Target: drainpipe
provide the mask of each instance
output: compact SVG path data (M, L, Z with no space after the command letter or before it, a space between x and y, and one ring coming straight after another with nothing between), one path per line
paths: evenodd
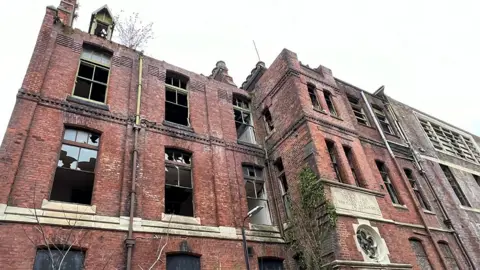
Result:
M452 233L463 254L467 259L470 269L475 269L473 261L466 250L465 246L452 223L447 211L435 189L434 189L431 181L425 172L418 156L406 134L404 129L399 121L395 111L390 104L386 95L385 96L388 101L386 105L388 110L393 117L396 125L398 129L402 132L404 138L411 152L414 159L416 165L420 171L422 175L426 181L427 185L432 193L439 207L443 217L445 218L444 222L452 231Z
M415 199L415 196L412 189L411 190L409 182L402 173L402 169L397 160L388 142L378 121L369 102L366 97L363 91L361 91L361 95L367 107L368 111L370 115L374 121L376 127L383 141L387 148L390 155L394 162L395 166L406 186L408 192L410 196L413 200L414 204L416 210L420 216L422 222L429 237L432 241L434 245L435 249L441 260L442 264L445 268L443 269L448 269L448 266L441 252L437 242L434 239L426 221L425 215L423 211Z
M137 96L136 109L134 129L134 139L133 156L131 189L130 194L130 205L129 222L128 235L126 240L127 252L127 264L126 269L131 270L132 258L132 254L133 248L135 244L135 240L133 237L133 222L135 210L136 192L136 171L138 155L138 136L140 128L140 109L141 99L142 83L143 61L143 52L140 52L139 59L139 66L138 83Z
M272 189L272 195L274 203L274 207L275 213L277 218L276 218L280 231L281 236L284 237L284 233L283 224L280 216L280 212L278 208L278 203L277 205L278 200L276 192L273 189L275 180L272 178L274 178L271 170L271 166L267 148L265 137L264 139L264 140L265 162L267 167L268 178L270 182Z

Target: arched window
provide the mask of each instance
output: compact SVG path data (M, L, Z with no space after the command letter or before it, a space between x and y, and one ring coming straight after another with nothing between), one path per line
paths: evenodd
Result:
M456 259L453 254L447 242L441 241L438 242L438 243L448 267L449 270L456 270L460 269L457 263Z
M188 254L167 254L166 259L166 270L200 270L201 268L200 257Z
M423 270L431 270L432 268L427 256L427 255L421 242L417 239L413 238L409 239L410 244L415 254L418 266Z
M192 155L185 151L172 148L165 148L165 213L186 216L194 216L193 201L193 193L192 174L191 170L192 166Z
M95 170L100 139L100 135L94 132L80 129L67 127L64 132L63 141L58 161L51 192L50 199L52 200L83 204L91 204L95 174Z

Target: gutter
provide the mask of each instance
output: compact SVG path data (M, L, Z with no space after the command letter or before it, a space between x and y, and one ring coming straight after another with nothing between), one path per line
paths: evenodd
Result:
M138 140L139 130L141 129L140 112L142 85L143 61L144 56L142 52L140 52L139 57L139 65L138 82L137 95L136 110L134 128L134 143L133 154L131 190L130 191L130 202L128 234L126 241L127 253L127 262L126 269L131 270L132 260L132 252L136 241L133 237L133 222L135 210L136 194L136 171L138 155Z
M411 152L414 159L415 163L424 179L425 179L428 186L433 195L435 200L441 211L444 218L443 222L452 230L452 233L463 254L467 259L470 269L475 269L473 261L466 250L465 246L452 223L447 211L441 200L439 196L435 190L431 181L425 172L416 151L415 151L402 126L398 119L396 112L390 104L388 96L384 94L387 100L387 104L386 105L388 110L393 117L396 125L402 134Z
M368 111L370 115L374 121L375 125L385 144L391 157L394 162L395 166L406 186L408 192L410 196L413 200L415 208L417 212L420 216L422 222L429 237L432 241L435 249L440 258L442 264L445 268L443 269L448 269L448 265L443 257L437 242L434 239L426 221L425 215L419 204L415 198L413 191L410 187L409 180L403 175L402 169L397 160L393 152L377 119L370 104L365 95L364 91L360 91L361 95L367 107Z

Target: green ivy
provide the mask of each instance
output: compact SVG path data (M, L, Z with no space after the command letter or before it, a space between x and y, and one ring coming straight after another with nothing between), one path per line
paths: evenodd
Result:
M286 237L291 249L297 255L297 261L300 265L302 269L308 270L313 269L318 269L323 263L322 254L325 254L325 243L328 237L332 237L333 228L336 226L337 218L335 208L325 194L324 186L317 175L309 168L305 166L299 174L299 199L297 204L294 200L291 205L289 223L289 227L286 232Z

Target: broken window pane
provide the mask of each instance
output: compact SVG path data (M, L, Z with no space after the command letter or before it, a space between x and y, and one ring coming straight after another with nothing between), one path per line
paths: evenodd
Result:
M246 196L252 198L256 198L255 186L254 182L248 181L246 181L245 184L246 192Z
M90 134L89 137L88 144L95 146L98 146L99 140L99 136L96 134Z
M192 189L184 188L173 186L168 186L168 184L165 188L165 214L172 214L186 216L193 216L193 206L192 193Z
M269 212L268 204L266 200L257 199L253 199L247 198L248 204L248 209L249 211L253 209L258 206L262 206L263 208L256 214L251 217L250 220L252 224L256 224L271 225L270 213Z
M172 91L167 89L166 93L168 100L165 101L165 120L171 122L187 126L189 125L188 116L188 106L187 97L184 93L180 93L176 91L172 93L175 94L175 98L172 94L171 95ZM186 105L179 104L181 102ZM175 99L175 102L172 100Z
M81 149L78 161L78 169L86 171L94 172L96 161L97 156L97 152L96 150L86 149Z
M91 82L84 79L78 78L77 77L76 87L75 85L74 95L79 97L86 98L88 99L89 97L90 92Z
M92 89L90 99L95 101L102 102L102 103L105 102L106 90L106 85L94 83L92 86Z
M94 175L93 173L75 170L71 170L58 167L55 173L54 181L51 192L50 197L51 200L61 201L74 203L85 204L91 204L92 190L93 192Z
M79 147L67 145L63 144L61 150L60 157L58 163L58 167L73 169L77 169L77 160L79 155L80 149Z
M165 83L172 86L184 89L187 89L187 85L188 79L186 76L170 71L167 71L166 76Z
M166 100L170 102L176 103L176 92L172 91L171 91L167 89L166 92Z
M265 190L265 183L262 178L262 168L256 167L249 165L243 165L242 170L244 175L246 194L247 198L248 208L250 210L259 205L265 207L257 214L251 218L251 222L257 224L271 224L270 216L268 208L267 197Z
M88 64L84 62L83 61L80 65L78 73L78 76L88 79L92 79L93 78L94 66L90 64Z

